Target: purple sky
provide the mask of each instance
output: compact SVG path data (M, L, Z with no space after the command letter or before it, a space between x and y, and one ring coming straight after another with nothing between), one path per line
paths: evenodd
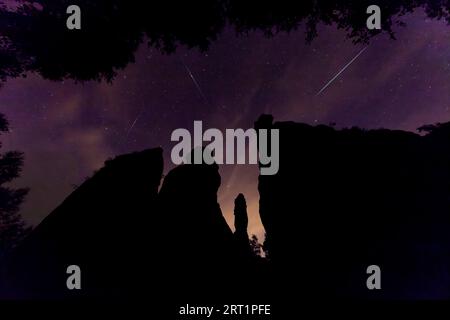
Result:
M382 35L377 37L353 64L320 95L315 95L332 77L362 49L363 45L355 46L333 27L319 28L319 36L311 45L305 44L303 30L267 39L259 33L252 33L247 37L236 37L232 31L225 32L207 53L182 49L172 55L162 55L158 51L143 47L138 52L136 62L120 72L112 84L93 82L78 85L71 81L51 82L32 74L25 79L10 79L0 91L0 110L10 119L12 132L2 137L5 150L16 149L25 152L26 160L22 177L13 184L32 188L22 208L22 214L30 224L37 224L73 190L73 185L78 185L102 165L104 160L115 155L157 146L164 146L166 163L165 174L170 168L171 132L177 128L193 129L193 120L202 120L205 128L250 128L261 113L272 113L276 120L290 120L314 124L335 122L338 127L358 126L366 128L393 128L413 131L423 124L448 121L450 117L450 28L443 22L428 20L419 12L405 18L406 28L397 28L397 41ZM231 226L234 197L241 191L247 198L250 214L250 233L262 236L262 229L258 215L257 166L221 166L222 182L219 197L223 212ZM183 62L190 68L206 100L200 93L184 67Z

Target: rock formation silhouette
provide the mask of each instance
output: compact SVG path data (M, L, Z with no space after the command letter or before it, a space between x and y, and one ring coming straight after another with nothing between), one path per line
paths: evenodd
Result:
M146 273L144 269L146 260L143 253L149 251L148 243L151 232L151 220L157 209L157 194L163 168L162 149L158 148L121 156L105 162L105 166L96 173L65 199L63 203L47 216L44 220L17 249L10 259L7 280L9 284L5 294L10 298L58 298L69 298L73 296L96 297L120 297L132 294L142 283L140 278ZM67 276L66 269L70 265L79 265L82 271L83 286L81 291L67 290L66 283Z
M267 233L266 241L275 270L273 275L275 282L283 284L283 290L300 288L311 297L330 297L367 299L391 299L450 298L450 257L448 253L450 246L450 179L450 150L448 146L450 135L450 124L444 124L425 127L427 134L423 135L396 130L364 130L356 128L338 130L325 125L311 126L306 124L289 122L274 122L272 116L264 115L255 123L256 128L275 128L280 130L280 167L277 175L259 177L260 209L261 218ZM373 264L380 266L382 273L382 290L368 290L365 283L367 267Z
M218 299L222 297L238 296L245 291L235 289L250 285L249 274L251 261L240 256L235 245L233 233L224 218L217 200L217 193L221 180L217 165L180 165L168 173L158 193L163 170L162 149L151 149L114 158L77 189L41 223L10 257L6 275L7 285L0 289L0 297L28 299L53 299L90 298L131 300L148 296L149 290L159 297L159 301L179 301L183 303L188 299ZM66 286L66 268L70 265L78 265L82 271L82 290L68 290ZM247 234L246 223L238 228L242 235Z
M242 236L248 239L248 235L247 231L248 225L248 220L246 200L243 194L241 192L236 198L234 202L235 204L234 210L235 222L234 221L235 228L235 232L234 234L238 237Z
M221 181L217 164L211 165L201 164L203 165L181 165L170 171L165 178L159 194L160 213L168 231L167 238L167 246L164 253L169 256L164 259L172 266L179 266L176 270L167 280L171 285L173 292L180 296L203 297L229 292L231 276L236 257L233 251L233 237L232 232L224 218L217 200L217 192Z
M393 299L450 298L450 234L450 148L450 123L421 127L422 135L409 132L390 130L337 129L323 125L315 126L290 122L273 122L273 117L264 115L255 124L255 128L280 129L280 168L275 176L259 176L260 213L267 235L265 245L271 261L252 256L247 231L248 220L245 197L240 193L235 200L235 233L227 225L217 200L217 194L221 180L217 165L180 165L167 174L158 193L163 170L162 149L154 149L116 157L85 182L48 216L10 256L0 295L9 298L69 299L73 298L130 299L156 294L154 304L171 301L183 303L187 301L222 302L231 298L260 303L281 299L288 303L292 290L307 298ZM83 273L83 290L71 291L66 288L66 267L73 264L79 265ZM367 266L377 264L382 270L382 290L366 289Z
M234 219L235 230L234 234L233 234L237 253L242 259L247 260L252 258L252 250L250 246L249 237L247 230L248 226L248 218L246 200L243 194L241 192L236 198L234 202L234 213L235 221Z

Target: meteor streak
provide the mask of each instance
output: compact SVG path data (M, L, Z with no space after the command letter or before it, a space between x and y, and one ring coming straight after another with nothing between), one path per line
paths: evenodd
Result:
M181 61L189 76L194 84L196 88L203 100L204 100L205 104L209 106L209 104L208 100L204 94L199 84L195 78L189 67L185 64L183 60L181 58Z
M369 47L367 46L366 46L351 60L329 81L325 84L321 90L316 94L316 96L320 95L323 91L331 85L333 81L337 79L355 60Z

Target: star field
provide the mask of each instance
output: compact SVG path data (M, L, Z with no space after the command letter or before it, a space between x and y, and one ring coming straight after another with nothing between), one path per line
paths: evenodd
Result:
M76 83L72 81L50 82L30 73L26 79L11 79L0 90L0 107L11 123L12 132L3 137L4 149L17 149L25 152L25 167L21 178L14 184L31 187L31 191L22 207L22 214L30 224L37 224L78 185L108 158L123 153L159 146L164 147L166 163L165 174L171 169L170 158L170 133L177 128L192 129L194 120L202 120L206 128L250 128L261 113L272 113L276 120L289 120L314 124L326 124L335 123L337 127L391 128L413 131L423 124L448 121L450 117L450 32L445 22L427 20L420 11L404 18L407 26L397 28L397 40L392 40L384 35L378 36L357 59L318 96L318 91L365 46L355 45L345 39L344 33L332 27L321 27L318 38L310 44L305 44L303 30L279 35L269 39L256 32L240 38L228 29L206 52L181 48L174 54L167 55L143 46L137 53L136 62L121 72L111 84L98 82ZM241 192L246 195L250 216L249 233L262 237L263 232L258 215L257 168L253 166L221 166L222 183L219 198L225 218L232 225L234 197Z

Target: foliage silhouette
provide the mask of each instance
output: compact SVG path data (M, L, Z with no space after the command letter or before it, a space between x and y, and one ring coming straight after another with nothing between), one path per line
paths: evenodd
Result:
M250 245L252 252L255 257L261 258L263 249L262 251L263 244L262 246L259 242L259 240L256 235L252 235L252 236L250 239Z
M9 151L0 155L0 259L12 249L28 234L31 229L26 225L18 211L20 206L29 190L25 188L14 189L6 185L19 176L22 169L24 158L23 153L16 151ZM2 113L0 115L0 132L7 132L9 128L9 123Z
M324 0L318 1L283 1L265 0L260 1L220 0L203 0L192 2L174 0L170 1L146 1L102 0L94 1L82 0L76 1L82 11L82 29L74 31L66 29L66 8L73 3L68 0L54 1L42 0L34 2L19 2L20 6L14 10L0 5L0 81L12 77L24 76L29 72L36 72L48 79L59 80L70 78L81 81L103 79L111 81L118 70L122 69L128 64L134 62L134 54L139 45L145 41L166 53L172 53L179 45L206 50L212 41L216 40L226 26L234 28L238 34L244 35L257 29L270 36L280 32L289 32L302 26L306 27L306 40L310 41L317 36L317 25L322 24L333 25L346 31L349 38L356 42L366 42L381 31L369 31L366 27L366 8L373 3L367 0L352 2L343 0L333 1ZM401 23L401 16L412 12L417 8L423 8L430 18L449 20L450 1L414 0L381 0L376 3L382 8L382 31L394 36L393 26Z

